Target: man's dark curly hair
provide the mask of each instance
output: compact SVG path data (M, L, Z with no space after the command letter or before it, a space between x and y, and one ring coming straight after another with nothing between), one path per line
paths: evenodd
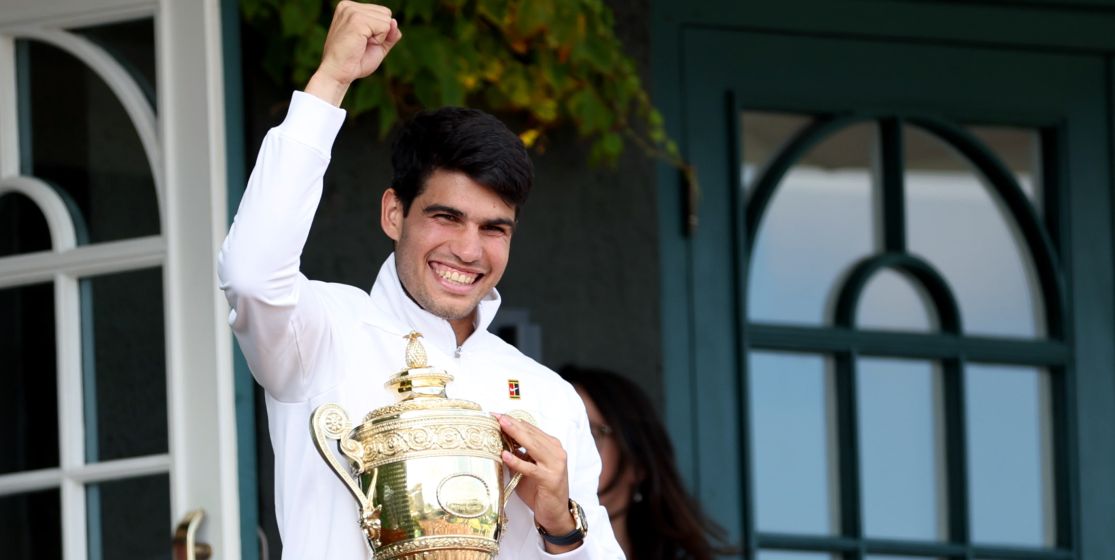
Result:
M475 109L450 107L418 113L402 127L394 140L392 148L392 165L394 174L391 185L402 202L404 214L408 213L412 202L422 193L427 179L437 170L461 172L495 193L518 213L528 196L533 180L533 166L523 143L510 129L494 116Z

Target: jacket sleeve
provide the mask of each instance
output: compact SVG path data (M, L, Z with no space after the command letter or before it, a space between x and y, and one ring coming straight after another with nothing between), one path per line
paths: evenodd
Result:
M275 398L281 401L304 400L323 379L312 380L309 374L317 369L315 362L324 355L330 340L325 298L319 283L311 283L300 271L300 257L322 194L323 176L330 160L331 147L346 115L343 111L309 94L294 92L285 121L265 136L236 216L218 256L218 272L221 286L231 307L229 321L256 380Z
M597 494L601 463L589 426L583 403L571 387L566 395L566 408L577 412L571 437L563 443L567 450L570 490L570 497L580 505L585 512L588 532L581 546L571 551L555 555L540 549L540 557L544 559L567 560L623 560L625 556L614 536L608 513L600 503Z

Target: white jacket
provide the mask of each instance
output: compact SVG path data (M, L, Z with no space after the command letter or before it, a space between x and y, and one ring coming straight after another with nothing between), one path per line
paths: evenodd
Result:
M286 559L338 560L371 558L357 523L357 502L317 453L310 436L309 419L313 409L328 401L342 405L356 424L368 411L395 401L383 383L404 366L405 335L413 329L421 332L431 365L444 368L455 377L448 390L450 397L471 400L492 412L527 409L545 431L561 441L568 455L570 496L584 507L589 523L588 537L578 549L558 556L545 553L528 507L515 495L508 505L509 524L502 538L499 558L623 559L596 493L600 464L582 403L573 388L550 370L528 358L486 330L501 302L495 289L479 304L477 330L458 349L450 323L421 309L401 288L392 254L383 265L370 294L351 286L311 281L299 272L300 256L322 193L322 178L329 162L332 143L343 121L344 112L308 94L295 91L286 120L266 135L233 225L219 255L219 276L232 310L229 321L256 379L265 389L271 439L275 454L276 511ZM519 380L521 399L509 397L508 379Z

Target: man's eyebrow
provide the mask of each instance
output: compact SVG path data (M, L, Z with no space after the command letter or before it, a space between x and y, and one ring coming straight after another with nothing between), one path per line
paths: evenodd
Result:
M504 226L514 230L516 225L515 220L504 218L499 218L486 221L481 225L488 227L493 227Z
M458 218L467 218L467 215L462 211L453 207L440 204L432 204L423 208L423 213L427 215L436 214L448 214ZM482 225L488 227L505 226L514 229L516 225L516 221L509 218L494 218L494 219L482 221Z
M452 215L458 217L464 217L465 213L456 208L439 204L432 204L423 208L423 213L428 215L431 214L443 213Z

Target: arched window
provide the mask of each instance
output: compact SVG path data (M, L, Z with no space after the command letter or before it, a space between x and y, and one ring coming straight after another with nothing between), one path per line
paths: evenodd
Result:
M18 127L3 132L18 148L18 166L7 166L0 177L0 319L0 372L0 408L5 427L0 442L6 450L0 462L0 541L5 542L5 558L134 558L166 555L170 502L167 389L164 306L163 170L153 104L154 20L150 18L70 29L30 28L1 36L15 56L0 63L16 77Z
M1066 446L1065 375L1069 353L1064 341L1064 293L1061 267L1043 216L1056 215L1054 199L1043 198L1042 141L1049 133L1039 129L962 126L928 117L903 115L821 116L745 112L742 118L743 182L746 194L745 307L749 345L746 386L755 528L773 548L797 548L813 539L854 536L877 543L892 542L897 552L917 553L917 542L937 543L936 552L966 542L989 550L1014 547L1055 548L1063 541L1069 491L1059 448ZM759 559L799 558L790 553L765 552Z

